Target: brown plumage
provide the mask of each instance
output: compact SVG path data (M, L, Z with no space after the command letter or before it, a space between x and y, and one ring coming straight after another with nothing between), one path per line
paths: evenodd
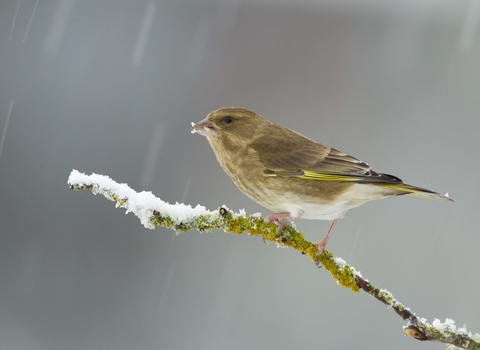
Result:
M453 201L448 197L429 190L405 184L398 177L373 171L368 164L280 125L274 124L255 113L244 108L228 107L211 112L206 118L196 124L192 124L192 132L206 136L221 166L242 192L258 203L274 212L267 218L276 223L281 231L283 226L279 219L287 217L326 220L333 221L327 234L318 244L320 255L328 241L331 232L335 224L349 209L362 205L367 201L401 195L408 195L448 201Z

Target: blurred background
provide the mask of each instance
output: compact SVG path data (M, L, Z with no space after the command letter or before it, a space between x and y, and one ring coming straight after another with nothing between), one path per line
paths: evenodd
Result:
M202 120L211 110L226 106L240 106L370 163L375 170L394 174L411 184L449 193L456 204L406 197L373 202L351 211L336 226L327 249L348 261L375 285L389 290L420 317L452 319L475 333L480 331L479 233L475 218L479 216L480 46L479 34L480 1L419 0L415 1L213 0L138 1L12 0L0 4L0 349L331 349L335 348L444 349L444 344L422 343L403 336L401 319L373 298L339 287L324 269L317 269L309 259L291 250L264 244L261 238L219 232L205 233L191 232L177 236L167 229L146 230L132 213L127 215L104 198L70 190L66 183L71 170L104 174L139 191L147 189L166 201L205 205L211 211L224 204L236 211L270 213L243 195L220 168L205 138L190 134L190 122ZM297 228L311 240L320 240L330 225L325 221L296 220Z

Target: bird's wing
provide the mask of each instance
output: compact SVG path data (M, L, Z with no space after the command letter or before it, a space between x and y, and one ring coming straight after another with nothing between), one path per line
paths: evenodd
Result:
M257 153L260 161L264 167L264 172L266 176L309 179L310 180L337 181L369 183L403 184L402 180L394 176L373 171L368 164L349 155L305 137L287 129L279 143L278 132L273 136L266 134L254 141L251 146Z

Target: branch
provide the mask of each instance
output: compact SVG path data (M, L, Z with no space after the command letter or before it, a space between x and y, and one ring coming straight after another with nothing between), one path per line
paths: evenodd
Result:
M96 174L88 175L72 170L68 180L70 188L76 190L89 189L95 194L100 194L115 202L117 207L126 208L127 212L131 212L137 216L146 228L153 229L157 226L161 226L175 230L177 234L196 229L201 232L219 230L241 234L246 231L248 235L256 236L261 235L265 241L271 241L282 247L290 247L309 257L315 262L320 262L323 266L341 286L348 288L355 292L364 291L391 308L408 323L404 326L404 334L418 340L443 342L463 349L480 350L480 333L474 335L463 327L457 329L453 320L448 319L442 324L438 319L434 319L433 324L429 324L425 318L419 318L395 298L391 292L375 287L357 271L342 259L334 257L329 251L325 250L320 258L316 257L317 247L311 242L304 239L303 235L291 225L286 225L283 231L283 235L278 235L278 227L273 223L268 222L261 218L261 214L246 215L244 210L236 213L223 206L215 211L210 211L199 205L193 208L188 205L178 203L174 205L167 203L156 197L150 192L136 192L125 184L119 184L106 176Z

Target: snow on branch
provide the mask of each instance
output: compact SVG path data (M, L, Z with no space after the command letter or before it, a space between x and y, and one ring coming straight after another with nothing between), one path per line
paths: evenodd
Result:
M136 192L126 184L119 184L107 176L95 174L89 175L72 170L68 180L70 188L76 190L89 189L95 194L100 194L115 202L117 207L121 207L137 216L145 227L151 229L161 226L175 230L177 234L196 229L201 232L220 230L241 234L245 232L254 236L261 235L265 241L271 241L282 247L290 247L309 257L316 263L321 263L324 268L329 271L338 284L355 292L362 290L391 308L408 323L404 327L404 334L419 340L425 340L441 342L454 345L459 348L480 350L480 333L474 335L463 328L457 329L453 320L447 318L444 324L436 318L431 326L426 319L416 317L414 313L398 301L389 291L375 287L357 271L340 258L335 258L329 251L325 250L320 258L316 257L317 247L311 242L304 239L303 235L291 225L285 225L282 236L278 234L278 228L275 224L264 220L259 213L247 216L243 209L238 213L233 212L225 206L221 206L218 210L211 211L200 205L193 207L181 203L170 204L156 197L150 192Z

